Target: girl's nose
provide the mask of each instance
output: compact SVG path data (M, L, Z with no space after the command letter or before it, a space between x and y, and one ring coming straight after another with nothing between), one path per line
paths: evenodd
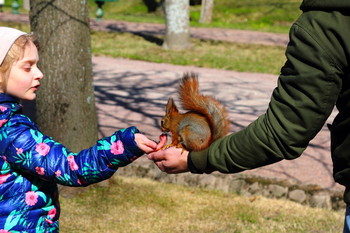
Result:
M35 79L39 79L39 80L43 78L43 74L39 68L37 68L36 71L35 75Z

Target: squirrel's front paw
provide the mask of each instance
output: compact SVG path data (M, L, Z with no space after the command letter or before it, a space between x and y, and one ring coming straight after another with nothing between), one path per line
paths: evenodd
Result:
M165 146L161 148L161 150L165 150L176 145L172 144L167 144L169 145L165 145Z
M171 147L175 147L174 146L177 148L183 148L181 149L185 150L184 146L180 143L179 144L175 144L171 143L171 144L166 145L160 149L165 150Z

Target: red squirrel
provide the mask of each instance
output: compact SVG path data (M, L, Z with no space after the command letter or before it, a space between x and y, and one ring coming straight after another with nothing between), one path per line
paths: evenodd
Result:
M189 151L198 151L207 148L214 141L224 136L228 133L229 122L227 118L227 113L225 109L214 97L202 95L199 91L199 85L197 76L193 73L186 73L182 79L178 91L181 104L183 109L188 111L185 113L180 113L174 102L173 98L169 98L166 107L166 112L161 121L161 127L163 132L170 132L172 136L172 143L163 148L174 146L185 149Z

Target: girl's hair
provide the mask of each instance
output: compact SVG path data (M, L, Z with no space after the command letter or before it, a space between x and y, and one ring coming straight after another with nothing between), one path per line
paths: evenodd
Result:
M0 90L1 90L5 91L8 77L9 77L9 73L13 64L24 56L25 47L28 42L30 41L36 44L34 35L32 34L26 34L21 36L15 41L10 49L7 54L3 62L0 67Z

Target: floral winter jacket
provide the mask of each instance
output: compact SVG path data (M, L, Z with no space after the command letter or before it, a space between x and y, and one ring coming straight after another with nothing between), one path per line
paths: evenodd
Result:
M111 136L99 140L95 146L77 153L72 153L65 147L51 138L42 134L31 120L20 113L21 107L12 96L0 93L0 232L29 232L58 232L59 205L58 198L57 183L68 186L84 186L104 180L112 176L117 169L130 163L143 154L134 141L134 133L139 132L133 127L118 131Z

